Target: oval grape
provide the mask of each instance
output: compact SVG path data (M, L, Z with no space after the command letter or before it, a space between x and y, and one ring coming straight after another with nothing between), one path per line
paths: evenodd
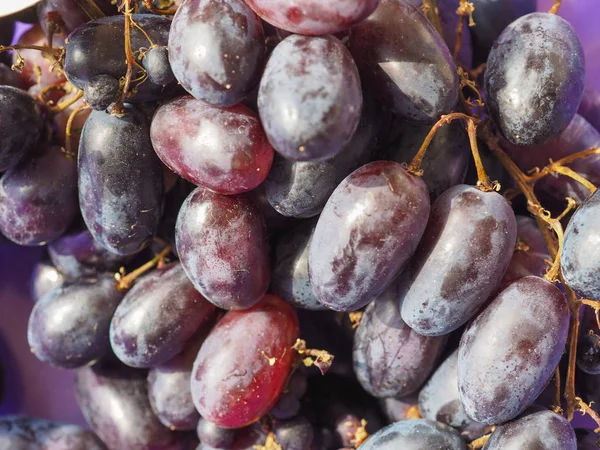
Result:
M387 426L368 438L361 446L361 450L394 450L398 449L423 450L441 449L448 450L466 450L466 445L458 433L454 429L439 423L423 419L403 421Z

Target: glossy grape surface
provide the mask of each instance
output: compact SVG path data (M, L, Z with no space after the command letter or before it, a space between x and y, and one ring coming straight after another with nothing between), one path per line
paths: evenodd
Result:
M156 84L164 86L175 81L176 80L171 68L168 57L168 46L158 46L153 48L152 48L145 54L142 62L148 76L149 80Z
M445 342L444 337L430 337L419 335L405 324L401 318L398 308L398 292L402 283L394 282L387 290L368 306L355 333L353 354L354 370L358 380L366 391L377 397L403 397L416 391L423 383L434 368Z
M341 42L332 36L320 37L311 37L292 35L282 41L272 53L261 80L258 98L258 109L266 134L274 149L286 158L302 161L316 161L329 159L338 154L350 140L359 123L363 103L358 72L351 55Z
M38 302L43 296L55 288L62 285L65 281L65 276L60 272L50 263L45 261L41 261L34 266L31 277L30 286L31 296L34 302Z
M0 143L0 173L15 165L28 153L35 148L41 136L42 122L39 109L33 99L22 90L9 86L0 86L0 134L1 138Z
M409 450L430 450L434 449L455 450L466 450L466 445L457 432L453 429L445 425L435 422L423 419L403 421L387 426L368 438L361 446L361 450L394 450L398 449Z
M38 359L62 368L77 368L98 360L110 352L109 327L112 316L123 296L116 288L114 277L107 273L95 278L81 279L75 282L67 283L52 291L37 302L29 318L27 338L32 351Z
M273 150L267 139L257 114L245 106L240 104L226 108L214 107L190 96L176 99L159 107L153 118L151 128L151 137L154 148L160 158L170 169L191 182L222 194L236 194L251 190L258 186L267 176L273 159Z
M585 333L585 329L580 331L579 342L577 352L577 365L580 369L589 374L598 375L600 374L600 337L594 333Z
M585 298L594 299L600 298L600 242L599 235L600 231L596 225L600 219L600 194L597 190L584 204L580 206L570 220L566 228L561 259L561 269L565 280L570 288L576 291Z
M332 309L343 311L356 310L367 304L383 291L402 269L416 248L425 228L430 210L427 189L422 180L408 173L402 165L391 161L378 161L363 166L348 176L336 189L328 201L319 219L309 247L309 273L314 294L320 302Z
M201 442L210 448L221 449L221 448L226 449L230 448L239 430L222 428L207 420L201 417L197 426L197 435Z
M213 329L204 342L194 364L191 381L191 387L194 403L201 416L219 426L227 428L239 428L255 422L273 406L282 390L291 368L296 353L291 349L299 335L298 321L293 308L275 296L267 295L251 309L244 311L230 311Z
M242 0L224 0L220 1L202 0L185 0L178 9L172 23L168 44L170 64L174 74L185 90L198 99L220 106L231 106L242 100L257 84L264 66L266 52L263 31L260 20Z
M429 335L444 335L456 329L472 317L498 286L512 255L516 240L516 223L513 211L502 195L495 192L483 192L474 187L463 185L458 185L444 192L432 205L429 221L420 244L407 270L408 277L406 293L401 300L401 311L403 320L418 333Z
M516 450L540 448L546 450L577 450L577 443L574 430L569 422L562 416L549 411L541 411L521 418L509 423L500 426L494 431L482 450Z
M499 294L467 328L462 336L459 348L458 371L458 382L461 401L469 417L476 421L491 424L501 423L515 418L531 404L542 391L560 360L566 342L569 325L569 311L565 297L558 288L541 278L530 276L515 281ZM498 343L490 352L491 343Z
M96 241L109 251L121 255L129 255L137 252L149 243L156 231L162 211L163 191L163 174L161 164L152 147L149 135L149 127L143 114L132 107L127 107L123 119L97 110L92 112L85 124L82 132L78 158L79 176L79 200L82 215L90 232Z
M490 53L485 74L485 88L489 113L505 137L514 145L527 145L542 144L563 131L574 117L582 97L585 77L585 64L582 47L572 26L559 16L547 13L532 13L513 22L502 32Z
M281 446L287 450L310 450L314 435L313 425L303 416L299 416L289 421L276 421L273 427L273 431L275 435L275 439Z
M222 309L244 309L252 306L258 302L267 289L270 275L269 271L268 246L265 226L259 210L250 199L239 196L225 196L211 192L199 187L189 195L180 210L176 226L176 243L181 262L192 283L205 298Z
M199 328L211 319L215 310L214 305L204 299L189 280L181 264L173 263L153 271L138 280L131 290L126 294L116 311L110 325L110 342L115 355L123 362L131 367L144 368L153 367L165 362L181 352L185 344Z
M455 65L447 46L433 27L418 8L402 0L382 0L379 6L371 16L353 28L350 38L349 47L358 67L363 84L367 90L375 94L380 101L394 112L407 119L425 122L436 121L440 115L448 113L455 107L458 97L458 82Z
M68 159L58 146L48 146L4 174L0 180L0 232L15 243L32 246L42 245L59 237L65 232L78 213L77 188L77 164L72 160Z

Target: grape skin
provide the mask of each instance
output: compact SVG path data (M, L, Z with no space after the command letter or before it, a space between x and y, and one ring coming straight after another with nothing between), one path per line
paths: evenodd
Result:
M351 55L341 42L332 36L320 37L311 37L292 35L283 40L272 53L260 82L258 97L258 107L261 120L268 138L274 149L286 158L302 161L322 161L333 157L339 153L350 140L357 128L361 115L363 99L358 72Z
M307 419L302 416L300 416L288 421L274 421L273 428L276 442L282 446L285 450L310 450L314 435L314 430L312 425Z
M197 426L197 433L198 437L202 443L212 448L229 449L234 441L238 430L221 428L206 419L201 417Z
M191 388L195 406L202 417L223 428L241 428L256 421L270 410L281 393L290 371L293 360L296 353L291 349L299 335L298 319L293 308L275 296L268 295L252 308L246 311L230 311L212 330L202 345L194 364L191 380Z
M444 335L458 328L470 319L498 286L509 263L516 243L516 223L513 211L503 196L495 192L483 192L473 186L459 185L446 191L433 203L428 224L418 248L407 270L408 277L406 293L400 300L402 319L417 332L426 335Z
M358 67L365 89L372 92L383 104L405 119L428 123L436 121L441 115L449 113L456 105L458 98L458 79L456 73L456 68L446 44L418 8L402 0L382 0L380 5L371 16L353 28L350 36L349 47Z
M266 137L257 114L241 104L226 108L214 107L190 96L176 99L159 107L153 118L151 128L151 139L155 150L165 165L182 177L191 182L222 194L236 194L252 190L264 181L270 170L274 152ZM175 128L178 132L172 133Z
M265 53L264 34L260 20L242 0L185 0L175 14L171 27L168 44L170 64L174 74L185 90L196 98L218 106L231 106L242 100L255 86L258 82L265 63Z
M51 264L49 262L41 261L34 266L31 277L30 284L30 288L31 296L34 302L38 302L43 296L57 287L62 285L65 281L65 276L60 272Z
M119 255L130 255L138 252L149 243L156 231L162 212L163 191L164 191L162 166L151 145L148 125L142 113L128 105L125 110L125 116L121 118L98 111L93 111L86 122L82 132L78 157L79 181L79 200L82 215L89 230L96 241L109 251Z
M568 286L584 298L595 299L600 298L600 269L598 229L596 225L600 219L600 194L597 190L584 204L579 207L571 218L566 228L564 236L563 249L561 256L561 271Z
M574 430L571 425L565 418L547 410L525 416L512 422L499 426L492 434L482 450L518 450L539 448L545 450L577 450L577 443Z
M485 76L485 91L487 95L487 104L490 115L508 141L515 145L527 145L542 144L563 131L574 117L582 97L585 77L585 64L582 47L572 26L559 16L547 13L533 13L518 19L509 25L498 38L489 56Z
M567 338L570 314L565 297L558 288L541 278L530 276L517 280L500 293L467 328L462 336L459 348L458 377L460 397L467 414L474 420L488 424L502 423L515 418L538 397L552 375L561 357ZM490 351L492 343L499 343Z
M208 300L222 309L243 309L251 307L259 301L268 287L270 275L268 253L268 245L265 226L259 210L250 199L238 196L223 196L198 187L188 197L180 209L176 226L176 246L182 264L188 276L198 291Z
M425 228L430 209L426 186L420 178L408 173L402 165L389 161L378 161L363 166L348 176L336 189L328 201L319 219L309 247L309 275L315 296L322 303L332 309L340 311L349 311L361 308L382 292L402 269L416 248Z
M458 434L454 429L442 424L423 419L403 421L387 426L368 438L361 446L361 450L430 450L434 449L455 450L466 450L466 445Z
M317 0L246 0L247 4L264 20L279 28L296 34L313 35L325 35L335 33L349 28L364 19L375 10L380 0L329 0L325 2Z
M185 344L199 328L212 319L215 311L214 305L204 299L189 280L181 264L173 263L156 270L139 279L133 287L125 296L115 312L110 325L110 342L115 355L123 362L131 367L144 368L154 367L167 361L182 351Z
M380 398L391 397L403 397L416 391L423 383L434 368L445 343L445 337L428 337L417 334L403 322L399 314L397 298L401 284L396 281L382 294L366 308L354 337L353 357L355 374L364 389L372 395Z

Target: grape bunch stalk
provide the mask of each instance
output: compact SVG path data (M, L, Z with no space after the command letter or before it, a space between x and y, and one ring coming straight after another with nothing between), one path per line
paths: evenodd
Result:
M554 0L546 12L532 0L43 0L37 6L0 20L0 254L12 245L44 247L44 256L32 270L31 292L34 302L25 333L32 355L49 365L73 371L78 405L90 429L15 413L0 417L0 448L63 450L392 450L494 450L505 449L586 450L600 447L600 206L600 94L587 74L594 48L561 14L561 0ZM586 415L594 425L576 426ZM28 29L14 36L16 23Z

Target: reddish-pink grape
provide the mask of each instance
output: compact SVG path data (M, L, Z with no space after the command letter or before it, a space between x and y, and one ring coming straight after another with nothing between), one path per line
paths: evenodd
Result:
M238 428L251 424L268 412L275 403L281 392L288 377L296 353L292 348L299 335L298 319L292 307L275 296L267 295L253 307L245 311L230 311L213 329L204 342L194 364L191 381L191 389L195 405L202 417L222 427L229 428Z
M224 108L215 107L189 96L176 99L162 105L156 112L153 118L151 128L151 137L154 148L160 158L169 168L188 181L222 194L236 194L251 190L258 186L267 176L273 159L273 150L266 137L257 114L242 104Z

